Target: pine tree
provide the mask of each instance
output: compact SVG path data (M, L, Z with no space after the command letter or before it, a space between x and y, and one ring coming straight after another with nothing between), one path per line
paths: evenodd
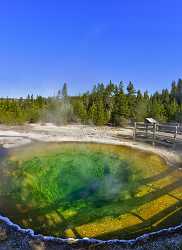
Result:
M182 79L179 79L177 85L177 91L176 96L178 104L181 105L182 103Z
M62 94L62 98L65 99L68 97L67 83L64 83L63 86L61 93Z
M144 121L144 120L147 116L147 99L145 95L145 99L140 90L137 91L136 104L135 113L136 117L136 121Z
M127 93L128 99L129 114L129 118L134 119L135 119L135 112L136 102L136 98L135 94L136 92L134 86L130 81L127 87L127 89L128 95Z
M115 89L115 93L113 101L113 108L111 118L112 123L117 126L123 125L123 123L125 123L129 116L129 109L127 96L125 95L124 90L123 84L121 85L120 83L119 88L116 84Z
M175 99L177 95L177 86L175 81L173 81L171 85L171 92L170 93L172 98Z

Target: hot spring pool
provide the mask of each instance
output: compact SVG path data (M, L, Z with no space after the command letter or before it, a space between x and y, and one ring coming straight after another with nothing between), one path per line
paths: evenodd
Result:
M1 151L0 174L0 214L9 217L14 223L18 224L24 228L32 228L35 232L47 235L52 235L62 237L73 237L78 238L89 237L102 239L121 238L133 238L143 233L152 231L181 223L182 213L181 209L182 187L182 174L177 168L168 166L163 159L154 154L141 151L121 146L98 144L76 143L63 143L59 144L53 143L36 143L31 145L7 151Z

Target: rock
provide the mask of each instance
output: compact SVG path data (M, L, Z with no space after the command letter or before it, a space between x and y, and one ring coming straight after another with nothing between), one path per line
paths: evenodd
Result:
M0 241L4 241L8 239L7 238L8 236L7 237L7 232L5 228L1 227L0 228Z
M45 249L45 245L43 241L37 240L31 240L30 239L29 244L32 250L44 250Z

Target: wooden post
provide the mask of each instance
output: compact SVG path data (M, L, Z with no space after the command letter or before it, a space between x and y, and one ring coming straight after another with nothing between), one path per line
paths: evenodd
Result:
M152 145L155 146L156 134L156 124L153 124L153 136Z
M148 124L144 125L146 126L145 133L146 131L146 138L148 138Z
M178 130L178 126L176 126L175 129L174 137L173 148L177 147L176 146L176 141Z
M135 121L134 125L133 134L133 140L136 140L136 135L137 123Z

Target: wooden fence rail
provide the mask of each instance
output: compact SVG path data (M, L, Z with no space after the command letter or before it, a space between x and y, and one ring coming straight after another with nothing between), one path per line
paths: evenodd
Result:
M155 145L156 143L165 144L171 144L175 149L176 144L178 140L178 134L181 135L182 135L182 129L179 125L163 124L150 124L138 122L135 122L134 124L133 135L133 139L136 140L138 136L139 137L142 137L146 139L147 140L152 142L152 145Z

